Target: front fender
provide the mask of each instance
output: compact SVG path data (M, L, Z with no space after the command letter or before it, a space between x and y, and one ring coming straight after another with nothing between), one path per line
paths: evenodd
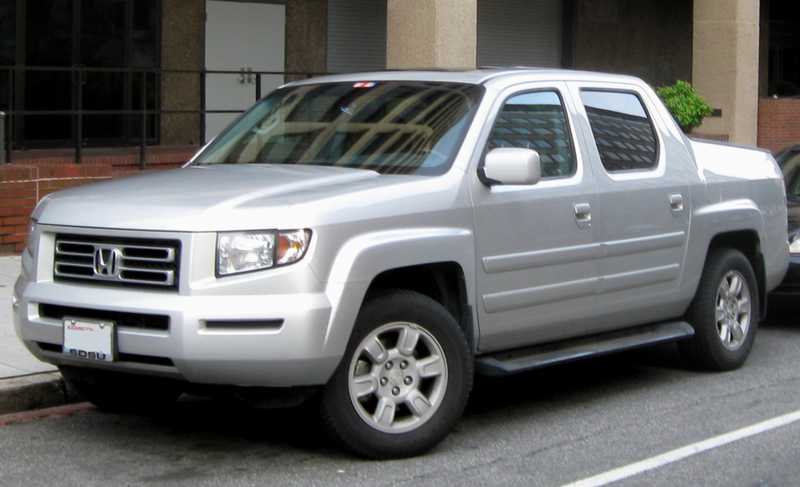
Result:
M467 282L475 282L474 237L470 231L457 228L417 228L415 229L390 230L358 235L346 241L334 260L325 287L325 292L331 305L331 315L325 338L325 347L333 353L343 355L362 302L373 279L383 272L394 269L440 262L455 262L461 266ZM469 301L474 302L474 288L468 285Z
M387 270L429 263L444 262L456 262L465 267L474 265L474 239L472 233L464 229L452 228L420 228L383 231L357 236L346 242L334 260L328 279L328 283L369 282L377 275Z

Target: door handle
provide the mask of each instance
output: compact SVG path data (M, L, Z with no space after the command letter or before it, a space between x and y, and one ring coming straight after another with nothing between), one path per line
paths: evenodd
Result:
M251 67L243 67L240 68L238 80L240 84L248 83L252 83L254 76Z
M574 206L574 212L577 225L581 228L589 228L591 225L591 207L589 203L575 203Z
M674 215L677 216L682 212L684 207L682 194L670 194L669 197L670 208Z

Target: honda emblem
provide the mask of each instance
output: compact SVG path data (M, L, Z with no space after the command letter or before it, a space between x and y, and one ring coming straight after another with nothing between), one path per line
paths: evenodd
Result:
M115 247L100 247L95 250L94 259L94 274L102 277L115 278L119 276L120 268L120 263L122 256L121 250Z

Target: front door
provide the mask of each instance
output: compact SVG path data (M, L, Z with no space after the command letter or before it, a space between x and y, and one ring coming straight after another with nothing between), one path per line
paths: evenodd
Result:
M498 185L491 186L475 181L472 186L475 218L478 312L480 335L479 349L483 352L517 347L582 333L585 319L593 313L598 283L596 265L597 247L594 240L593 212L598 203L593 177L584 162L585 150L577 141L570 102L564 95L565 86L559 84L533 85L511 91L499 109L486 144L486 151L499 147L521 147L536 150L541 158L541 180L533 186Z

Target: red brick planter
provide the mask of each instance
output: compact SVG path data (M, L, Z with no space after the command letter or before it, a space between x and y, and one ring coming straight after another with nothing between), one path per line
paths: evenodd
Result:
M139 168L138 150L109 149L92 151L95 153L84 155L82 164L75 164L70 151L27 151L13 154L12 163L0 167L0 255L22 252L25 248L30 216L38 201L47 195L61 189L143 173ZM147 172L181 167L196 151L197 147L164 147L148 149Z

